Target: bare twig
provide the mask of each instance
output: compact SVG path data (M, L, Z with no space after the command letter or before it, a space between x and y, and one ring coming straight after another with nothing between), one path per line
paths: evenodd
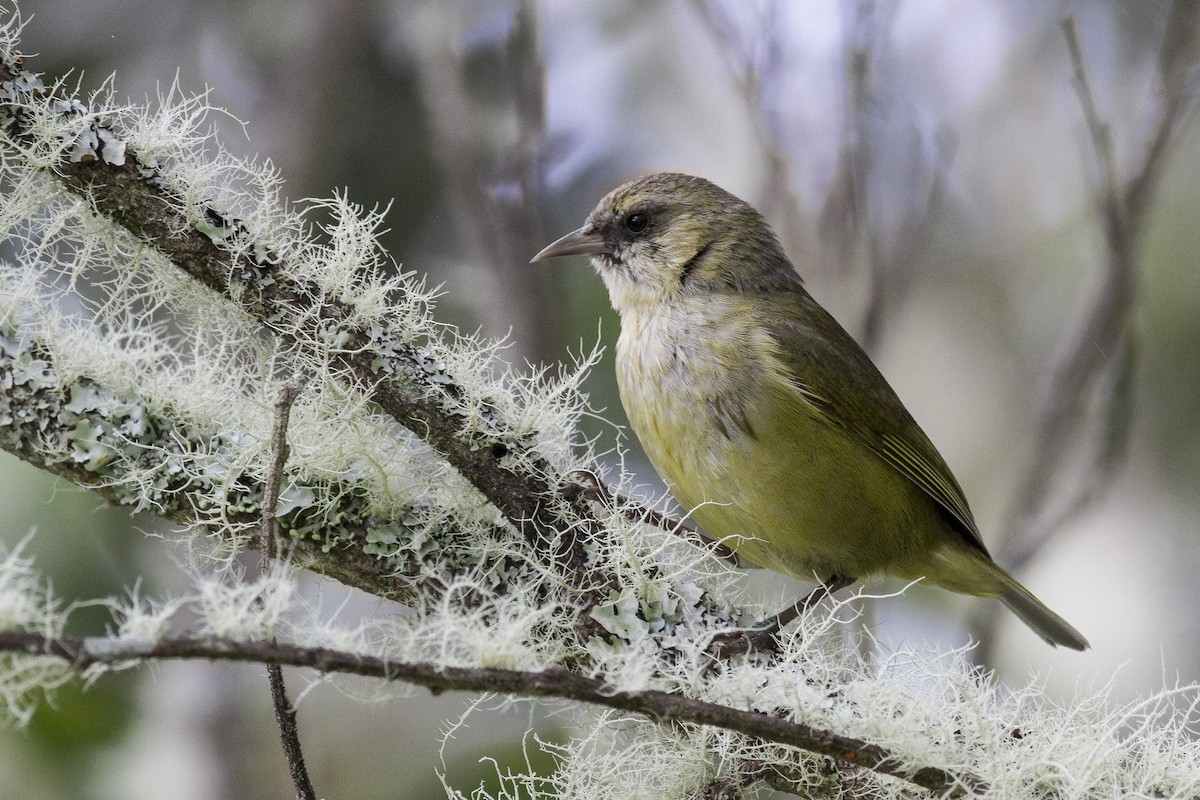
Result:
M1197 86L1197 66L1200 61L1200 3L1195 0L1174 0L1165 23L1164 38L1159 54L1160 106L1147 145L1127 191L1128 214L1139 221L1152 199L1167 159L1167 152L1195 109Z
M260 574L264 577L269 574L271 561L274 557L278 531L277 508L283 471L290 456L290 448L287 438L291 409L300 393L301 382L293 377L280 388L274 406L273 423L270 444L269 462L265 474L260 532Z
M1038 448L1009 518L1012 524L1004 539L1010 550L1006 562L1018 570L1041 550L1056 530L1088 505L1109 480L1123 456L1128 424L1128 394L1136 358L1131 335L1140 239L1144 229L1144 219L1172 143L1194 105L1195 81L1164 80L1164 90L1144 155L1129 177L1123 180L1117 166L1110 127L1101 114L1074 16L1060 20L1076 93L1098 169L1101 217L1108 249L1101 285L1078 326L1069 332L1059 348L1041 400L1036 438ZM1190 54L1189 73L1196 64L1194 47L1180 45L1177 25L1186 24L1192 40L1196 38L1196 2L1184 0L1171 9L1173 23L1163 45L1173 44L1174 52ZM1080 465L1071 458L1076 449L1066 444L1096 426L1097 447L1087 463ZM1090 391L1105 394L1098 407L1107 417L1085 410ZM1082 476L1078 486L1066 492L1062 483L1072 467ZM1178 70L1177 58L1165 57Z
M1140 243L1146 218L1171 148L1195 106L1197 50L1200 4L1193 0L1177 0L1170 10L1160 55L1159 102L1142 156L1126 177L1120 171L1110 126L1100 108L1075 17L1066 16L1059 20L1073 84L1097 170L1097 194L1107 251L1099 288L1076 327L1066 333L1053 358L1053 365L1040 397L1035 439L1037 446L1008 516L1009 525L1001 540L1001 560L1018 572L1042 550L1058 530L1104 494L1125 454L1131 415L1133 371L1137 361L1133 324ZM975 627L983 645L977 652L984 658L993 639L994 618L981 618Z
M491 668L457 667L421 662L399 662L391 659L269 641L243 642L220 638L171 637L153 643L65 636L52 638L40 633L0 632L0 651L53 656L66 661L78 673L97 665L126 664L136 660L200 659L268 663L410 683L426 687L434 693L457 690L562 698L645 715L658 719L713 726L797 748L835 760L843 768L868 770L910 782L943 797L958 798L986 791L987 786L974 776L953 774L932 766L912 771L884 748L853 738L765 714L739 709L658 690L620 691L600 679L578 674L557 665L535 672Z
M503 41L504 73L512 92L503 98L509 104L517 128L515 139L498 149L494 143L496 125L481 114L472 96L467 59L449 24L455 15L447 15L439 3L429 3L430 31L418 44L425 49L418 70L433 132L433 148L455 224L471 263L486 270L487 290L469 293L478 313L486 320L485 328L498 333L511 331L511 340L531 362L546 363L556 358L549 350L553 304L547 300L547 271L529 268L528 258L544 245L540 212L545 131L545 73L539 49L537 8L530 0L520 0L516 5L511 28Z
M793 171L789 156L781 146L772 120L768 97L775 89L782 66L777 3L754 7L744 4L737 5L737 14L748 13L751 8L758 8L762 17L759 38L752 48L743 47L736 34L738 26L731 23L720 3L713 0L691 0L696 17L704 26L718 47L728 66L731 79L749 114L748 118L764 158L767 183L759 206L778 230L786 250L796 263L809 263L816 260L809 257L813 248L811 231L806 228L807 217L793 185Z
M293 378L281 387L274 405L274 414L269 457L264 484L264 496L260 534L260 575L265 578L269 574L278 534L276 514L283 472L290 454L287 434L291 409L300 392L300 382ZM307 770L299 737L295 709L288 698L280 664L268 661L267 669L274 709L282 746L299 800L316 800L316 794ZM269 641L275 642L273 634Z

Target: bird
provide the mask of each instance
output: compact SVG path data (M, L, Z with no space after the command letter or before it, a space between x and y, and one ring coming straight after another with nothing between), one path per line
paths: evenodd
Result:
M864 350L812 296L764 217L753 206L700 176L659 171L629 180L602 197L582 226L546 246L531 261L588 254L621 321L615 364L619 393L630 424L652 465L692 520L751 564L818 583L818 588L760 628L770 637L820 597L876 574L921 581L958 593L1000 600L1047 643L1082 651L1090 646L1085 637L992 560L961 488L949 467ZM761 637L747 639L740 650L765 644Z

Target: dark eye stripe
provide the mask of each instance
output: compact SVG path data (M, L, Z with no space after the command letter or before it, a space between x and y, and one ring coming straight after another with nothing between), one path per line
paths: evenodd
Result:
M686 282L691 273L697 265L709 251L710 245L706 244L691 257L684 265L681 271L679 280L681 285Z

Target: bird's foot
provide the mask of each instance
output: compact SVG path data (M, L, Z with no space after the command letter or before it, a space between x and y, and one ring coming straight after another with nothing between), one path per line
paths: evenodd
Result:
M715 635L707 648L710 653L719 660L752 651L769 652L777 652L779 645L778 635L782 628L826 597L843 588L852 584L856 579L848 577L833 575L807 595L775 616L764 620L751 629L739 630Z
M716 659L721 660L754 651L761 652L775 652L780 644L777 637L781 627L774 618L761 627L737 630L715 635L710 642L707 649Z

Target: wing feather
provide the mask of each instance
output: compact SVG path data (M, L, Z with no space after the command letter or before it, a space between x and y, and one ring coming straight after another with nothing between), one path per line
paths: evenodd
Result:
M937 450L905 408L884 377L848 333L804 291L763 298L768 303L778 304L770 318L784 320L770 328L789 382L814 414L865 446L922 491L945 512L968 543L987 552L962 489Z

